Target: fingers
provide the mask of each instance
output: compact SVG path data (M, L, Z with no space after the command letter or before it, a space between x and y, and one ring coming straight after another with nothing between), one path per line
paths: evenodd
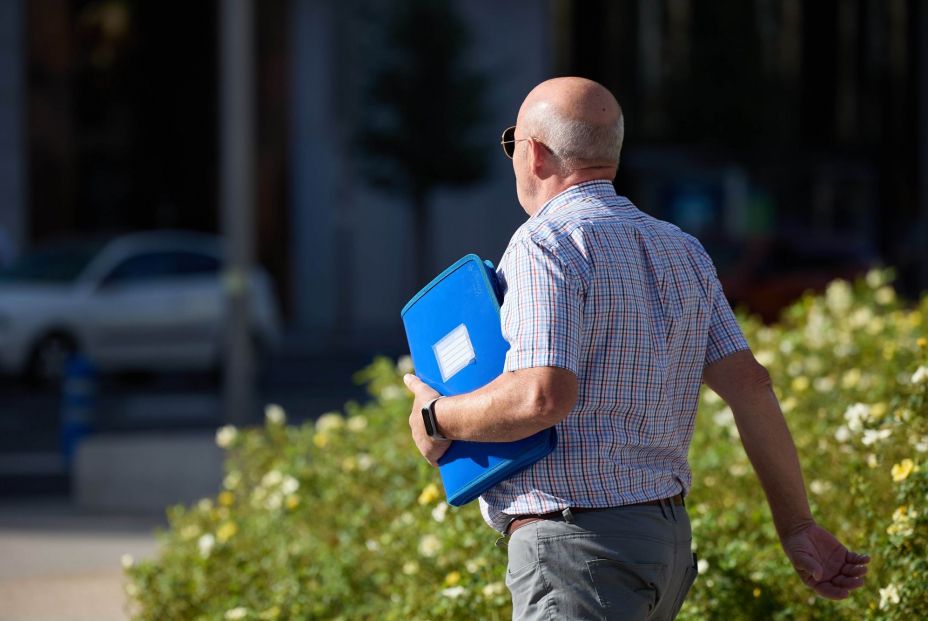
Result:
M846 599L849 595L849 591L845 589L826 582L817 584L812 587L817 594L828 599L837 600Z
M868 555L862 555L851 551L847 551L846 558L847 563L860 564L865 564L869 563L871 559Z
M852 590L861 587L865 583L865 579L861 576L856 577L852 576L838 575L831 580L831 584L843 589Z
M864 564L845 564L841 569L841 573L846 576L855 577L865 576L868 572L868 567Z
M403 377L404 384L413 392L417 389L418 385L423 383L418 377L412 374L405 374Z

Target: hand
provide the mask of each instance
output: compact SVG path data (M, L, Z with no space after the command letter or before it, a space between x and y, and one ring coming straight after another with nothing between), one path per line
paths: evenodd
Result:
M861 587L864 583L870 558L850 551L829 532L813 522L782 539L783 548L803 582L822 597L839 600L847 598L852 590Z
M442 395L435 391L413 374L406 374L403 379L407 387L414 395L414 400L409 422L413 439L419 451L431 465L438 466L438 459L446 452L452 441L444 440L435 440L427 435L421 411L430 401Z

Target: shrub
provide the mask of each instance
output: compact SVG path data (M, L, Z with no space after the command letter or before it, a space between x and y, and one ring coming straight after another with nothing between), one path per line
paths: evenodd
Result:
M193 506L169 508L169 530L160 534L161 552L156 560L127 564L129 604L136 620L316 619L508 619L511 613L504 583L505 552L495 546L496 534L483 523L475 503L459 509L445 505L436 472L420 458L408 435L409 397L400 379L410 362L378 358L356 378L367 384L372 398L367 404L348 403L343 413L328 413L299 427L287 425L282 410L270 405L264 427L244 430L220 428L216 439L228 452L222 492ZM843 603L817 599L801 584L781 551L762 492L738 440L730 410L710 390L703 391L691 455L695 484L688 501L701 572L680 619L924 619L928 608L928 515L928 387L927 296L916 308L903 308L888 283L889 273L874 271L858 283L834 282L822 296L808 295L787 310L779 324L767 327L748 317L742 323L757 358L771 370L781 403L797 443L815 516L851 547L873 555L868 585Z

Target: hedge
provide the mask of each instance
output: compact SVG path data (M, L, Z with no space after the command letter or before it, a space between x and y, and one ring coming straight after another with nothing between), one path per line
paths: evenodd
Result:
M505 552L495 545L497 534L482 522L476 503L458 509L445 504L437 473L420 458L409 437L407 421L411 400L401 381L411 362L377 358L356 377L367 386L372 398L298 426L288 425L280 407L268 406L264 426L249 429L221 428L216 440L227 452L222 491L191 506L170 507L168 529L159 534L160 552L156 559L140 562L125 559L129 613L138 621L349 619L508 619L512 615L504 582ZM694 483L688 502L701 572L679 619L906 620L928 618L928 328L928 295L914 306L897 299L887 271L873 271L856 283L834 281L821 296L807 295L785 311L779 323L767 326L748 316L740 319L755 355L770 370L801 457L813 511L818 520L852 548L873 555L868 584L842 603L818 599L798 580L780 548L763 495L739 441L730 409L708 388L702 391L691 453Z

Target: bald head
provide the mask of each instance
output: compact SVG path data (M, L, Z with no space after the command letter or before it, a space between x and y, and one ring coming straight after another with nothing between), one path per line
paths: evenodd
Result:
M615 98L606 88L594 81L577 77L560 77L542 82L529 93L520 109L517 124L526 133L544 143L561 162L565 173L584 169L617 167L624 134L624 126L621 108Z

